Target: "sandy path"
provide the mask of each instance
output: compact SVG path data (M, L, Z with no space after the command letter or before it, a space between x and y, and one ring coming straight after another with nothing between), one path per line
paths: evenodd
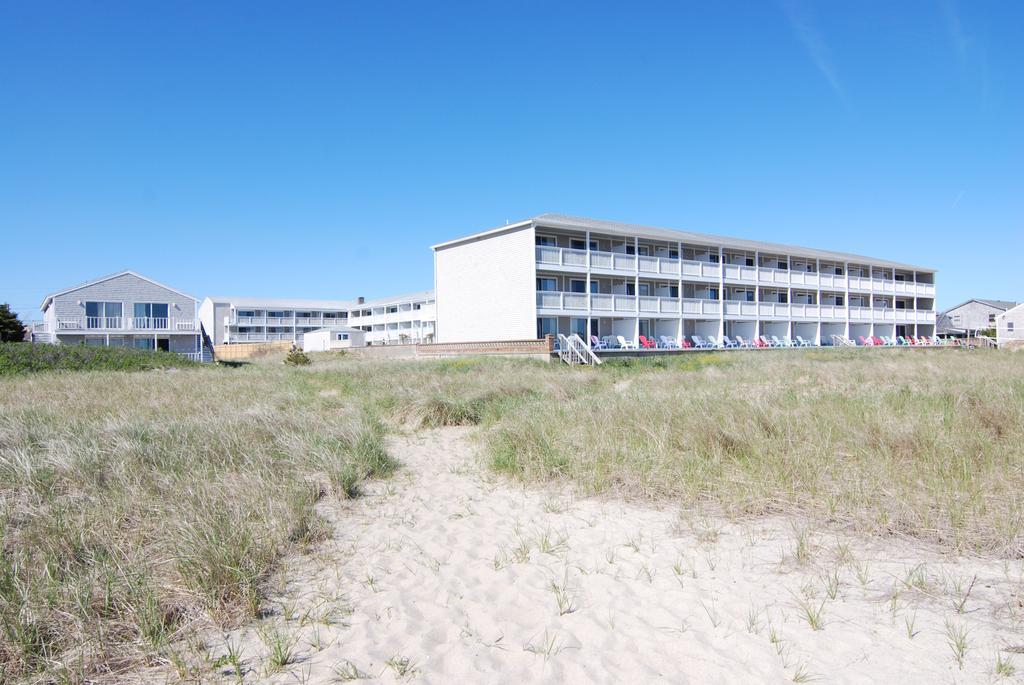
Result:
M870 543L824 534L802 536L789 521L765 520L743 524L681 520L677 513L594 499L573 500L567 493L523 488L479 472L466 430L444 429L391 440L391 451L406 466L394 480L369 484L363 499L325 506L322 513L336 523L336 535L313 554L288 563L279 614L227 637L241 646L247 681L323 683L357 672L386 681L412 679L427 682L779 682L807 677L829 682L992 682L998 653L1024 670L1024 657L1000 650L1024 643L1020 628L1022 564L956 560L898 540ZM275 630L294 643L295 661L275 671L269 663L266 634ZM960 667L951 642L960 628L966 630L967 647ZM822 626L815 630L807 618L821 607Z

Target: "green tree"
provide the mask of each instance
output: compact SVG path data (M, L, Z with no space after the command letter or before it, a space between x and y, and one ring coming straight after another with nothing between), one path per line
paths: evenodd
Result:
M8 303L0 304L0 342L9 342L22 341L24 338L24 325L10 307Z

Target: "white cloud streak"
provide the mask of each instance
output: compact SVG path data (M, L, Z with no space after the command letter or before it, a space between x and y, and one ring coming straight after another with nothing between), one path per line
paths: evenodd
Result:
M785 0L782 5L793 32L804 47L815 66L825 78L838 97L845 102L846 97L844 90L832 61L829 48L823 36L818 28L810 11L797 0Z

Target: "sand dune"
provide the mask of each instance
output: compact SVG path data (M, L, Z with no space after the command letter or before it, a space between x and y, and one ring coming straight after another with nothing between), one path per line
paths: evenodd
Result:
M607 499L575 499L568 491L527 489L480 472L467 431L446 428L391 440L391 450L406 466L392 481L373 482L362 499L323 505L323 514L336 524L334 537L309 556L289 560L274 615L225 637L210 648L216 656L230 643L240 646L247 682L326 683L360 674L386 681L521 683L525 682L772 682L817 679L827 682L989 682L997 678L997 658L1013 664L1015 646L1022 646L1022 563L954 558L901 539L867 541L831 531L804 531L798 521L780 518L734 523L672 509L634 506ZM274 633L293 645L295 660L275 670L268 645Z

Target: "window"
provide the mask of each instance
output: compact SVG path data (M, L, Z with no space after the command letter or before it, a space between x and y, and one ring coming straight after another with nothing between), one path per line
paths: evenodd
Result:
M670 249L668 254L670 259L678 259L679 257L679 253L678 249Z
M553 278L537 278L537 290L540 291L550 292L558 290L557 279Z
M398 307L396 306L391 306L387 308L387 313L397 313L398 311Z
M255 317L255 310L238 310L236 314L240 317ZM138 307L138 305L135 306ZM135 315L138 316L138 314Z
M570 332L579 336L586 341L587 337L587 319L583 318L572 318L570 321Z
M640 283L639 286L639 294L642 296L650 296L650 285L646 283Z
M570 282L570 292L577 293L586 293L586 281L584 280L572 279Z
M718 253L717 252L715 253L709 253L709 261L712 263L716 263L716 264L720 262L720 257Z
M122 303L118 302L86 302L86 328L121 328Z
M634 295L636 294L635 283L626 283L626 294L629 295Z
M557 336L557 319L552 317L541 317L537 319L538 325L538 338L543 338L548 334Z
M579 250L585 250L587 244L584 239L572 239L570 243L572 249ZM590 243L590 250L597 251L598 247L597 242L592 240Z
M600 293L600 285L598 281L593 281L593 279L590 283L590 292L595 294Z
M548 246L553 247L557 246L557 241L555 237L538 235L535 238L536 245L541 246Z
M754 258L752 257L746 257L745 260L745 265L749 267L753 267L754 265Z
M995 320L996 316L994 313L990 313L988 318L989 324L995 324Z
M679 289L678 285L669 285L669 291L670 297L675 298L679 298Z
M137 328L168 328L168 321L169 305L165 303L134 303L133 307L134 325Z
M413 306L413 310L416 311L420 310L421 308L421 303L414 303Z
M636 253L635 246L631 244L625 244L625 253L628 255L635 255Z
M341 341L345 341L349 339L349 335L346 333L338 333L337 336L337 340Z
M151 338L136 338L134 341L134 346L136 349L151 350L155 349L155 341Z
M1014 332L1014 322L1009 320L1006 324L1007 329L1006 327L1007 332Z

